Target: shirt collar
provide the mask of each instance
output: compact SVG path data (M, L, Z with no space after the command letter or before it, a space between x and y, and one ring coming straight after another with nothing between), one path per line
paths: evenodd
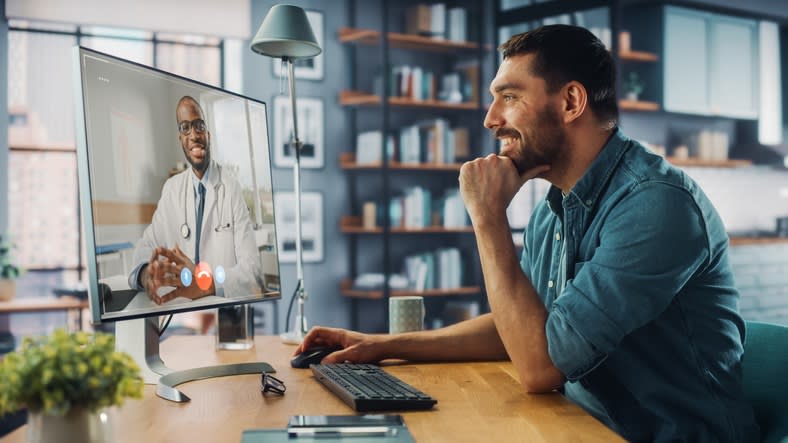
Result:
M566 198L573 198L589 211L596 204L599 196L612 175L630 144L628 143L629 139L617 126L607 143L590 166L568 194ZM562 207L563 196L560 189L553 185L548 192L547 197L548 205L555 213L559 213L558 209Z
M212 169L214 169L213 165L213 161L210 161L208 167L203 175L202 179L199 179L196 175L193 168L189 168L191 180L196 194L200 183L204 183L203 184L207 190L210 186L208 185L211 183L210 179L212 174L211 173Z

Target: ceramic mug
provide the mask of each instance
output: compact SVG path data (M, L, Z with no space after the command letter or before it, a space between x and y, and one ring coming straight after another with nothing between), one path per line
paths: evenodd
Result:
M392 334L414 331L419 331L423 329L425 313L423 297L419 296L403 296L399 297L389 297L389 332Z

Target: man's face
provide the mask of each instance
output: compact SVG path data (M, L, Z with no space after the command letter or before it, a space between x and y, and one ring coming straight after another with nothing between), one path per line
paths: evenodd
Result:
M540 165L554 165L563 152L566 136L558 111L555 95L548 95L546 81L531 74L529 68L534 55L528 54L511 57L504 60L489 88L494 98L484 122L485 127L492 130L501 144L500 155L506 156L512 159L520 174Z
M179 138L186 159L200 177L206 170L210 162L210 134L205 125L204 119L198 106L189 100L185 100L177 108L176 113L179 129Z

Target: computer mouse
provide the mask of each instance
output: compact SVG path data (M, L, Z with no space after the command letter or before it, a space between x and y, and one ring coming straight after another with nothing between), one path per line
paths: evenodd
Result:
M335 351L342 349L341 347L313 347L302 352L291 360L291 366L294 368L308 368L312 364L319 364L325 356Z

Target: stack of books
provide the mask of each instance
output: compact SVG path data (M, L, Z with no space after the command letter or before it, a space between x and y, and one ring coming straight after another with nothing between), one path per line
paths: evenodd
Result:
M447 39L453 41L462 42L467 41L467 13L465 9L461 7L453 7L447 8L446 3L437 3L433 4L417 4L407 9L406 14L405 27L406 33L426 36L438 39Z

